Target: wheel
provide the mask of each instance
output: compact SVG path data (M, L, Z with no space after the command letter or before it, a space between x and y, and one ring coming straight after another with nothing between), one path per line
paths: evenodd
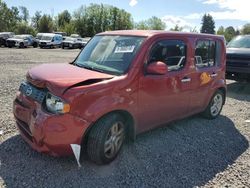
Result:
M24 44L22 43L20 43L19 46L19 48L24 48Z
M33 45L33 48L37 48L38 46L39 45L35 42Z
M125 126L124 119L118 114L111 114L102 118L96 122L93 126L94 126L90 132L89 135L87 143L87 152L90 159L94 162L98 164L105 164L109 163L115 159L121 149L125 139Z
M203 113L203 116L209 119L214 119L218 117L219 116L222 109L225 98L224 94L221 90L217 90L211 99L208 106L207 107Z
M62 45L62 49L64 49L64 45Z

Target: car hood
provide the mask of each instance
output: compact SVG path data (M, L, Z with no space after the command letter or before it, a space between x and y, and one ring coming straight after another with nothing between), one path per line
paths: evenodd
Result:
M74 41L67 41L65 40L62 42L67 43L77 43Z
M6 40L11 41L15 41L20 42L24 40L22 39L10 38Z
M39 40L39 42L51 42L51 40Z
M241 54L250 55L250 48L227 48L226 53L229 54Z
M40 88L46 88L56 95L60 95L64 94L67 90L73 87L86 85L90 85L105 80L113 78L115 76L109 74L101 73L89 70L75 66L71 64L43 64L38 66L37 66L29 70L26 76L28 81L34 85Z

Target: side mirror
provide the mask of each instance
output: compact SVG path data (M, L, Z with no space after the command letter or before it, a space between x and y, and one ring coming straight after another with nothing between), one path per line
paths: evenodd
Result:
M151 63L147 66L147 73L151 74L160 75L165 75L167 73L168 69L167 65L164 63L160 61L155 62Z
M54 38L50 41L53 42L55 41Z

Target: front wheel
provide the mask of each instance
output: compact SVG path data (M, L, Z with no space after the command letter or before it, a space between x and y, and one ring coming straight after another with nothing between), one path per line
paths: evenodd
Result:
M126 131L125 130L125 125L123 117L118 114L111 114L102 118L96 122L94 126L90 132L87 143L87 151L89 158L93 161L98 164L106 164L112 162L117 156L122 147L123 143L124 143Z
M203 113L203 116L209 119L214 119L218 117L219 116L222 109L225 98L225 97L224 93L220 90L217 90L210 101L209 104L206 109Z

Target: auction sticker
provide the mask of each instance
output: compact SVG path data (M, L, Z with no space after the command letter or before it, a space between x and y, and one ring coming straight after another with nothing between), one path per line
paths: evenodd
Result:
M116 53L132 53L134 50L135 46L133 45L129 46L120 46L116 47L115 51L113 52Z

